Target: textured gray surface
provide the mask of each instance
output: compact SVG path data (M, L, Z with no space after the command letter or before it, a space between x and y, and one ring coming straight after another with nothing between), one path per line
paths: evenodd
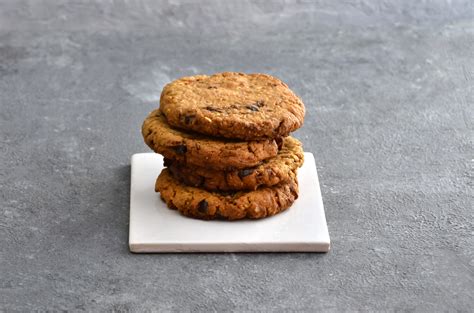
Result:
M356 1L274 2L174 1L60 2L52 1L1 1L0 6L0 276L0 310L64 309L73 310L170 310L179 311L232 310L279 311L323 309L329 311L473 311L474 230L472 180L474 14L471 1ZM156 107L162 85L180 76L227 70L273 73L287 82L304 100L308 111L304 128L295 134L317 159L333 250L328 254L246 254L132 255L127 249L130 163L132 153L148 151L138 130L146 113Z

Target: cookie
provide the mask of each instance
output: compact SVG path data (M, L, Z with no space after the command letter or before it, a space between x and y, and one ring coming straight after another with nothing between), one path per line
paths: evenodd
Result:
M184 164L223 170L244 168L258 165L264 160L276 156L278 152L278 146L275 140L270 139L255 141L243 141L221 140L207 136L194 133L189 133L176 129L171 128L167 123L166 120L159 110L155 110L148 115L143 124L142 129L142 134L146 143L151 149L167 158L172 159Z
M285 137L281 148L276 157L265 160L259 166L255 167L229 171L222 171L197 167L187 166L165 158L165 164L175 178L188 185L209 190L220 190L224 191L235 190L254 190L261 186L271 186L286 182L295 177L297 169L303 164L304 158L304 154L301 144L297 139L290 137Z
M210 137L194 133L189 133L176 129L171 128L167 123L166 120L159 110L152 111L144 122L142 128L142 134L146 143L151 149L167 158L172 159L184 164L191 165L196 165L202 167L210 167L221 170L236 169L256 166L266 159L276 156L278 152L278 146L275 140L270 139L257 141L225 141Z
M160 99L160 109L166 117L170 125L184 129L191 130L208 135L246 140L283 137L302 126L305 113L305 108L303 103L283 82L276 78L265 74L249 74L226 72L210 76L202 75L186 77L176 80L165 86Z
M295 177L286 183L270 187L261 187L254 191L242 192L212 192L182 184L172 176L168 169L165 168L160 174L156 181L155 190L160 193L161 198L165 201L169 208L176 209L185 216L208 220L217 218L231 220L236 220L245 218L258 219L274 215L289 208L298 197L298 185Z

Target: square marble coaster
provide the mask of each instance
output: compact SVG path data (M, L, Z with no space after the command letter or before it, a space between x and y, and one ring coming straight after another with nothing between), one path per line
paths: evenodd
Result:
M151 153L140 153L132 156L131 167L130 219L129 230L129 247L132 252L139 253L188 252L328 252L330 247L330 241L320 189L314 157L311 153L305 153L305 164L298 170L299 190L299 197L289 209L272 217L259 220L223 221L205 221L184 217L174 210L169 209L154 190L155 181L163 166L163 159L159 154Z

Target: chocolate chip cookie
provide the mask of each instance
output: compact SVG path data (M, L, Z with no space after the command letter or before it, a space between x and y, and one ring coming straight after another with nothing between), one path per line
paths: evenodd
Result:
M176 129L172 128L167 124L166 120L159 110L155 110L149 114L142 126L142 133L146 143L151 149L167 158L172 159L184 164L223 170L244 168L258 165L264 160L276 156L278 152L278 146L275 140L270 139L255 141L242 141L222 140L194 133L189 133Z
M286 209L291 206L298 196L298 186L296 178L290 179L287 183L278 185L271 187L262 187L255 190L246 192L212 192L182 184L172 176L168 169L164 169L156 180L155 190L160 193L161 197L167 204L169 208L176 209L185 216L208 220L217 218L230 220L234 220L246 218L257 219L274 215Z
M172 128L167 124L166 120L159 110L152 111L144 122L142 128L142 134L146 143L151 149L167 158L172 159L184 164L205 167L212 167L213 169L224 170L244 168L256 166L266 159L276 156L278 152L278 146L275 140L270 139L255 141L240 141L222 140L194 133L189 133L176 129Z
M169 124L173 126L213 136L247 140L282 137L302 126L305 113L305 108L303 103L283 82L276 78L265 74L249 74L226 72L210 76L202 75L187 77L176 80L165 86L161 95L160 104L160 109L167 119Z
M165 164L175 178L188 185L213 191L218 190L224 191L235 190L256 190L260 185L271 186L286 182L291 179L295 178L297 170L303 163L304 159L304 154L301 144L297 139L290 137L285 137L281 148L276 157L265 160L259 165L255 167L229 171L222 171L193 166L184 165L169 159L165 159Z

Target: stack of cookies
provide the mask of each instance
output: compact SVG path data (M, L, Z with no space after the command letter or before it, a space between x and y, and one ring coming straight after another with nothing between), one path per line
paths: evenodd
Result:
M299 141L287 135L302 126L305 112L304 104L283 82L271 76L263 74L221 73L210 76L201 75L181 78L167 85L162 91L159 108L148 115L142 127L142 134L147 145L156 152L163 155L165 168L158 176L155 189L170 208L177 210L186 216L203 219L213 219L218 218L232 220L247 218L256 219L274 215L290 207L298 196L297 170L303 163L303 150Z

